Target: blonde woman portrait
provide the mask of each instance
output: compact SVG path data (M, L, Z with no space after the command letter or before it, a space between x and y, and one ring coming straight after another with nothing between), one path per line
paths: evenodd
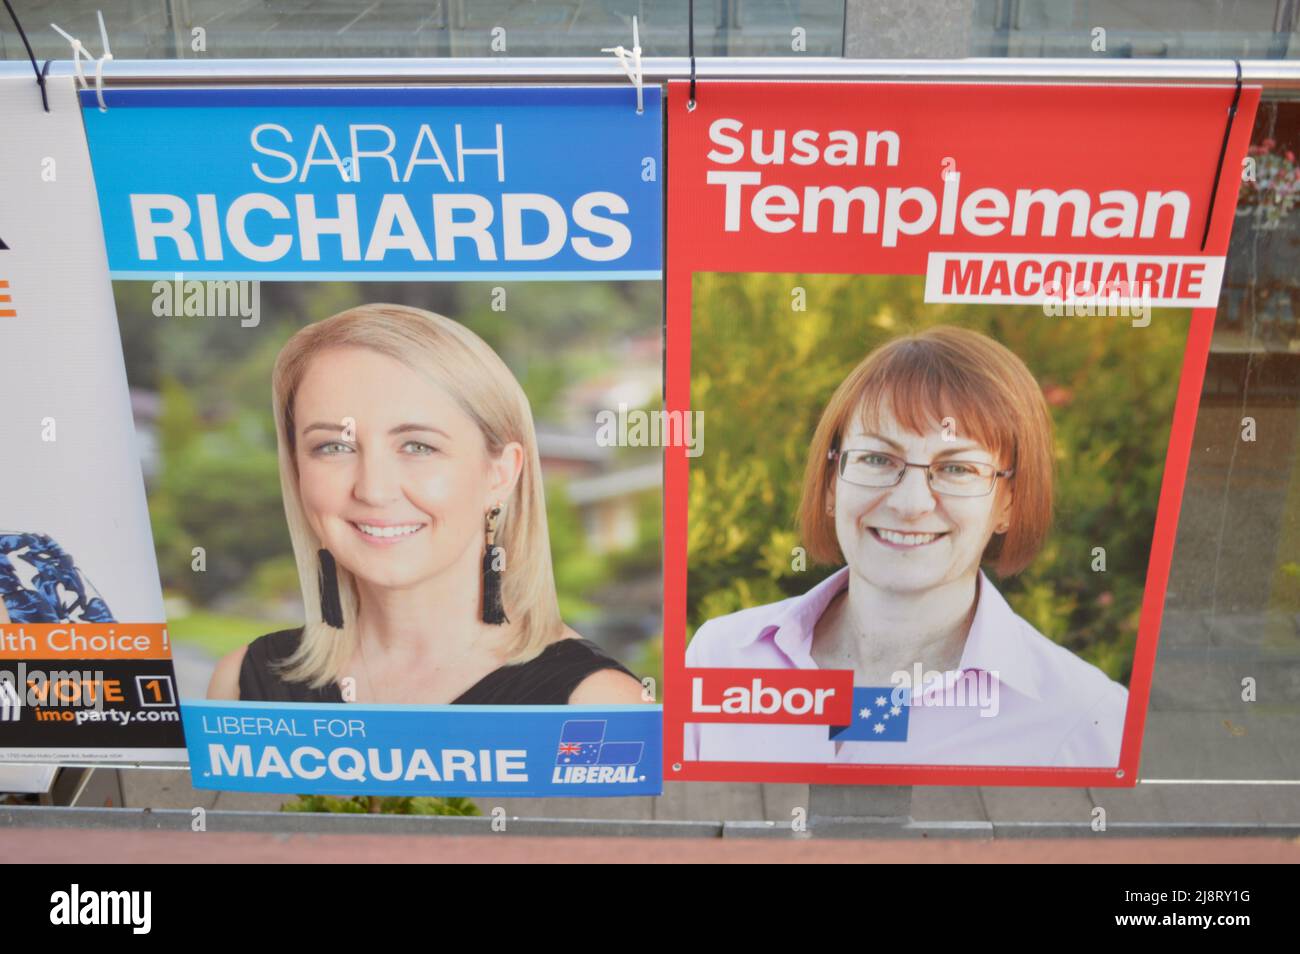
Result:
M560 617L549 544L539 455L529 401L501 357L467 327L439 315L407 306L371 303L302 328L285 344L275 363L272 386L282 495L305 605L305 626L267 634L219 660L207 697L278 702L353 702L365 704L603 705L643 703L642 686L627 669L568 627Z

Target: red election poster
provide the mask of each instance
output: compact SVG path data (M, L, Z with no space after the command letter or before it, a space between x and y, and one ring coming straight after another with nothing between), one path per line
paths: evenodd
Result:
M1183 485L1241 171L1260 91L1249 87L700 82L691 110L687 83L670 85L666 423L685 439L666 442L665 779L809 783L1134 786Z

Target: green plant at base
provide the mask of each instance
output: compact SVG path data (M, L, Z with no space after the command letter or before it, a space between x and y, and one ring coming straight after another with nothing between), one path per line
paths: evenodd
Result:
M389 796L385 797L360 795L348 797L325 795L298 795L296 802L286 802L281 807L281 811L289 812L463 816L477 816L482 814L476 804L469 799L461 797Z

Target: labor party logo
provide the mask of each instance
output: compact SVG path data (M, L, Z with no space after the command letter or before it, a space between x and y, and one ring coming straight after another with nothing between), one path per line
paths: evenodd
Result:
M903 742L907 740L910 704L893 691L893 687L855 687L853 691L853 722L844 726L831 726L830 738L841 742L848 741Z

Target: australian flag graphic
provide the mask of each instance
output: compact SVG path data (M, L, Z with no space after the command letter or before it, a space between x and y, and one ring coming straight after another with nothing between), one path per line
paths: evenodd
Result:
M570 720L563 723L555 765L638 765L642 757L644 743L639 741L605 741L606 720Z
M833 741L903 742L907 740L909 707L906 703L896 706L892 700L893 687L854 687L853 698L853 723L847 726L830 726L829 736Z

